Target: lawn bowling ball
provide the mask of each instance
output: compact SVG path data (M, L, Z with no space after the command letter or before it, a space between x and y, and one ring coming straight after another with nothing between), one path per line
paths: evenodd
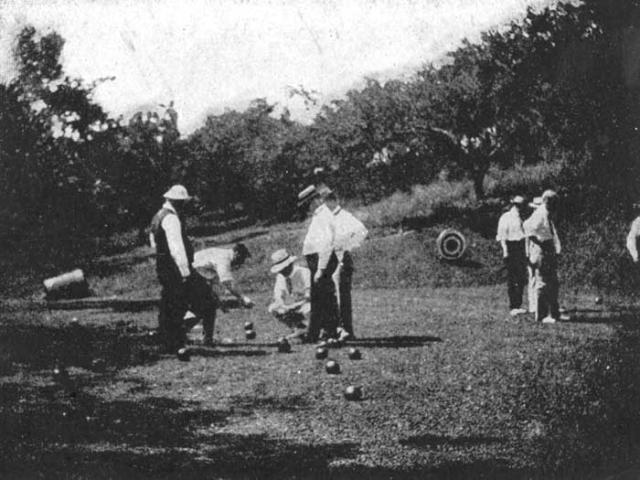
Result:
M254 326L253 323L248 321L249 322L245 322L244 326L244 330L246 331L253 330Z
M353 348L349 348L348 355L349 358L353 360L358 360L362 358L361 352L356 348L355 348L351 347Z
M245 336L247 340L252 340L256 338L256 332L253 330L246 330L245 332Z
M283 353L287 353L291 352L291 346L290 344L286 338L281 338L278 342L277 346L278 352Z
M340 373L340 367L338 363L332 360L329 360L325 365L325 369L327 373L332 374L336 374Z
M603 301L602 297L598 296L595 299L595 303L596 305L600 305L604 302Z
M317 359L323 359L327 358L328 354L328 351L326 347L318 347L317 346L315 355Z
M177 356L180 361L190 361L190 353L188 349L186 348L180 348L177 353Z
M347 386L344 392L344 395L347 400L361 400L363 396L362 387L356 386Z

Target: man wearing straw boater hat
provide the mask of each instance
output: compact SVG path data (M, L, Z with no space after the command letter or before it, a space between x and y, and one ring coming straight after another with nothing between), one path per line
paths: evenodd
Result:
M499 218L496 240L501 244L503 258L507 271L507 284L510 314L514 316L527 312L522 307L524 289L527 279L527 262L525 238L525 233L523 227L522 211L526 203L522 196L518 195L512 198L510 209Z
M309 269L295 263L297 257L290 255L286 249L279 249L271 255L271 273L276 275L273 296L273 302L269 305L268 310L277 319L293 330L289 338L304 338L306 327L304 320L311 310L311 275Z
M338 310L335 285L332 276L338 265L338 261L334 251L334 218L332 213L325 203L326 196L330 194L332 190L325 186L316 187L312 185L300 192L298 196L298 207L307 206L312 214L310 224L303 245L303 252L312 277L311 288L311 312L305 342L316 342L319 338L321 329L324 329L325 335L331 338L337 338Z
M159 328L160 339L168 352L174 352L186 344L186 333L188 329L183 320L188 309L203 320L204 343L208 345L212 344L217 302L206 280L193 269L193 247L186 233L183 217L185 206L192 198L183 185L174 185L164 195L165 202L151 221L150 243L156 251L156 270L162 288L159 315Z
M640 215L634 219L631 225L626 241L626 247L628 251L632 258L633 262L637 264L639 262L638 243L638 239L640 236ZM640 203L635 203L633 206L636 213L640 212Z

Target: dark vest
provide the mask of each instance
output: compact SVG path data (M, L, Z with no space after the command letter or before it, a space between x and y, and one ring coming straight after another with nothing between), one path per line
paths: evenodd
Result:
M154 237L156 244L156 270L161 284L165 285L180 282L182 277L179 270L172 257L169 249L167 240L166 233L162 227L162 222L167 215L176 215L176 213L166 208L161 208L152 219L151 224L151 231ZM188 260L190 267L193 262L193 247L186 233L184 222L180 221L182 239Z

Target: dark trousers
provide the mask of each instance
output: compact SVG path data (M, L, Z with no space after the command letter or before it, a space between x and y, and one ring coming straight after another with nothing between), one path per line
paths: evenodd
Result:
M507 283L509 302L509 308L514 309L521 308L523 299L524 288L527 283L527 261L525 249L525 240L520 241L507 241L507 258L505 259L507 272Z
M343 258L343 265L340 271L338 286L339 286L339 304L340 326L351 335L354 335L352 319L352 299L351 295L353 271L354 271L352 258L349 252L345 252Z
M537 320L541 321L548 315L557 320L559 319L559 303L558 299L559 291L559 283L557 271L558 267L557 256L552 242L546 242L542 248L539 263L536 269L536 273L535 282L537 294Z
M214 329L218 299L205 278L194 271L185 283L177 279L161 282L162 286L159 315L159 334L166 348L170 350L183 346L186 341L186 333L194 324L187 325L183 319L188 309L203 321L203 329L205 338L212 338Z
M335 286L332 276L338 264L337 258L333 252L322 277L317 282L313 279L318 268L318 254L305 255L305 258L311 274L311 310L307 334L307 338L311 341L316 341L322 328L328 335L334 337L337 335L338 316L338 310Z

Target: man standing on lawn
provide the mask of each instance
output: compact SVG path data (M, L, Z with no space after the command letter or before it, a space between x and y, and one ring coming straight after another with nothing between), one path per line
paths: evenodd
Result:
M530 239L527 239L527 257L528 264L527 268L528 274L528 286L527 288L529 308L529 313L536 313L537 309L537 297L535 285L535 266L530 262L531 243ZM542 203L542 197L538 196L533 198L532 202L529 205L532 210L533 211L539 207Z
M165 202L151 221L150 243L156 252L156 270L162 288L158 323L160 338L167 352L173 353L186 344L186 326L184 322L185 313L190 310L203 319L203 323L211 328L205 330L204 343L211 343L217 302L205 279L192 269L193 255L193 247L186 233L183 217L185 206L192 199L183 185L174 185L164 195Z
M271 273L276 274L273 296L273 302L269 305L268 310L278 320L294 331L288 338L294 339L298 338L303 339L306 330L305 317L311 310L311 275L309 269L295 263L297 257L289 254L286 249L280 249L273 253L271 257L272 262Z
M298 206L308 205L312 215L311 221L303 245L303 252L312 276L311 291L311 310L309 324L304 342L316 342L319 338L321 329L325 330L325 335L332 338L337 338L338 311L335 286L332 276L338 265L338 261L334 251L334 215L324 202L331 190L325 186L316 187L311 185L298 194Z
M558 298L559 284L557 271L558 265L558 256L562 250L555 225L558 203L558 195L552 190L546 190L542 196L542 203L524 223L525 234L530 241L530 248L529 259L535 270L535 287L537 295L537 303L536 320L545 323L555 323L560 318Z
M527 312L522 307L524 287L527 281L527 258L525 238L525 233L523 227L522 213L525 202L523 196L517 195L511 201L511 208L500 217L498 224L496 240L500 243L507 272L507 280L510 314L514 316Z
M339 205L336 193L330 193L327 197L327 204L331 207L334 218L335 233L334 242L334 250L338 260L338 267L333 276L337 285L339 309L340 323L338 330L340 341L355 339L352 316L352 300L351 295L353 271L353 260L351 251L359 247L368 235L368 230L356 217Z

